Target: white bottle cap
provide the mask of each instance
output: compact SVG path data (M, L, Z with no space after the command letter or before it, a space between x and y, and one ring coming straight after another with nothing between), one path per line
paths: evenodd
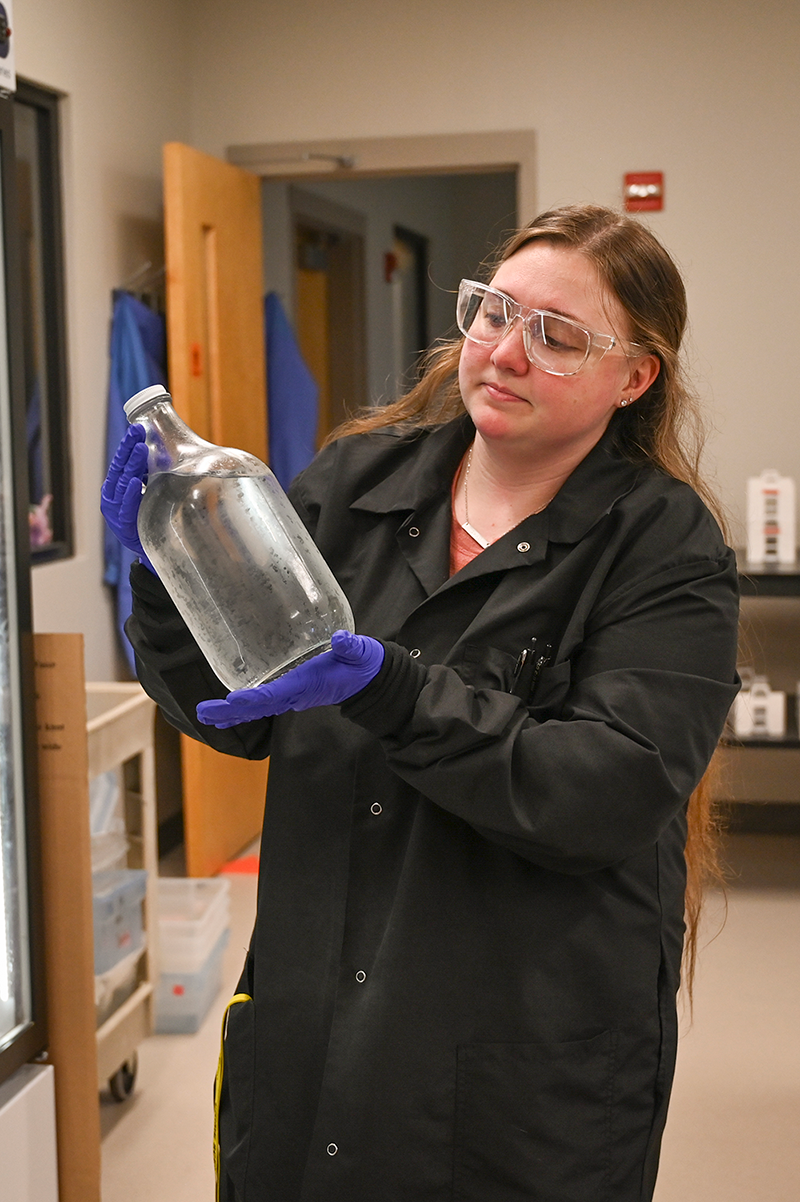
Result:
M163 398L171 401L171 397L163 385L154 385L142 390L130 398L123 406L125 414L129 422L132 422L134 415L153 400L157 398Z

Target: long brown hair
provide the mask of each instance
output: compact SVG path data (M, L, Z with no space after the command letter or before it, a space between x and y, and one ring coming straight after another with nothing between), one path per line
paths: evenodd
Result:
M726 524L720 505L701 474L699 464L706 435L698 400L686 379L680 351L687 320L686 293L681 274L668 252L644 225L612 209L593 205L574 205L546 211L510 237L485 268L484 277L490 279L501 263L536 240L582 252L593 264L610 294L618 300L630 321L629 339L658 357L661 367L654 381L634 405L615 414L614 429L620 451L633 462L651 462L675 478L690 484L709 506L725 532ZM335 432L333 438L392 425L439 426L464 412L457 376L463 337L436 344L422 360L420 381L396 402L371 410L348 421ZM713 784L714 770L710 767L689 800L687 813L688 833L685 853L687 874L684 974L690 998L698 944L698 929L704 891L709 883L724 884L719 854L721 825Z

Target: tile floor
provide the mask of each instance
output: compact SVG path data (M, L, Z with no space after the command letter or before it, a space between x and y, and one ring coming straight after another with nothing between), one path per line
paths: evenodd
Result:
M731 836L727 855L734 871L724 929L705 947L698 971L693 1022L685 1020L669 1122L665 1138L655 1202L798 1202L800 1194L800 837ZM211 1089L219 1042L219 1017L224 1001L235 986L252 924L255 896L254 876L231 875L232 935L225 955L223 990L209 1017L195 1036L155 1036L140 1045L137 1087L131 1099L121 1105L103 1100L103 1202L213 1202ZM710 938L722 912L718 898L708 910L707 933ZM390 1195L374 1202L393 1202Z

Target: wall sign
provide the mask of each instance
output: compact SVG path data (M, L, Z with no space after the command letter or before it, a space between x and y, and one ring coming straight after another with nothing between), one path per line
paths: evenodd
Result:
M625 174L623 190L624 202L626 211L658 211L664 208L664 172L635 172Z

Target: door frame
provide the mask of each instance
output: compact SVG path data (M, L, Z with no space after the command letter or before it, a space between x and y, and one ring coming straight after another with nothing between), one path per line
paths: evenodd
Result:
M334 253L329 283L340 302L331 308L329 382L331 390L325 405L320 390L318 446L350 413L342 411L341 396L348 397L348 407L357 413L367 405L366 337L365 322L366 307L365 244L368 223L364 214L291 184L289 188L289 235L294 261L294 243L298 227L304 225L316 230L332 234L343 240L343 245ZM297 307L297 269L295 265L290 275L292 311L296 313L298 334L300 330L300 319Z
M331 179L353 179L402 175L467 174L516 172L518 224L533 219L537 212L536 135L531 129L493 132L259 143L229 146L226 152L227 161L261 176L288 181Z

